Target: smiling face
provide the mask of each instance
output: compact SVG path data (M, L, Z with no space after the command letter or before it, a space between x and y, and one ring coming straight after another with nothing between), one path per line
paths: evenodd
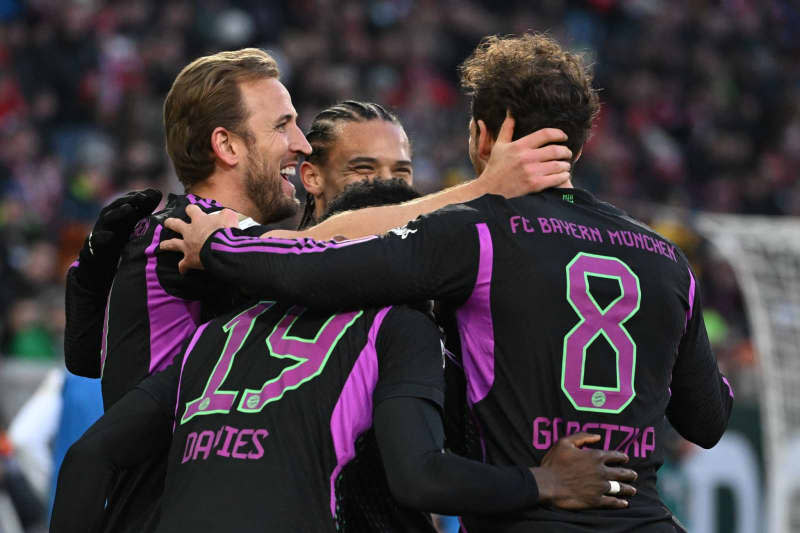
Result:
M359 181L372 181L376 179L400 178L411 185L413 181L410 144L403 128L399 124L377 119L360 122L343 122L336 126L336 140L331 147L326 161L318 169L320 176L319 194L315 194L316 208L322 213L332 199L342 192L347 185Z
M246 124L249 131L249 137L246 141L246 165L244 171L244 183L247 195L260 215L260 222L266 223L282 219L295 214L299 203L295 195L295 189L289 178L295 175L300 155L310 155L311 148L297 124L297 115L287 90L277 79L271 78L241 83L240 88L243 102L249 114Z

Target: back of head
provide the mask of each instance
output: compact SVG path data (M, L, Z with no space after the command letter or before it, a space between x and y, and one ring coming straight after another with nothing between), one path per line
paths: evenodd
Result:
M215 157L210 144L211 134L216 127L223 127L244 138L251 138L245 123L248 113L242 100L239 85L244 82L268 78L278 78L279 72L276 62L269 54L255 47L232 51L225 51L199 58L184 67L175 80L165 100L163 112L167 151L174 164L177 176L186 189L210 176L214 170Z
M584 65L580 56L563 50L554 40L544 35L527 33L520 36L499 37L495 36L485 37L469 58L460 66L461 84L471 99L471 114L474 121L483 120L495 139L508 109L515 120L514 139L545 127L561 128L569 137L566 144L576 156L589 136L593 120L599 111L599 102L596 92L592 87L592 75Z
M331 202L321 220L325 219L343 211L362 209L368 207L397 204L418 198L422 196L403 179L395 178L391 179L378 179L371 181L361 181L350 184L337 196Z

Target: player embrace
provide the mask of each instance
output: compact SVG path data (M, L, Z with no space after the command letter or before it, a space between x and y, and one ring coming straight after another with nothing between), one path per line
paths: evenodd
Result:
M188 194L172 197L165 211L144 217L160 199L152 192L128 195L104 211L68 279L67 355L69 367L90 375L102 374L107 413L72 449L62 469L52 525L52 531L132 531L327 530L431 531L425 514L403 507L452 512L511 512L546 504L568 506L626 506L624 499L603 496L611 480L623 487L619 496L632 496L635 472L612 464L626 461L624 453L580 450L598 437L577 433L558 442L540 464L488 465L443 453L442 353L438 330L422 312L401 305L316 312L268 297L255 297L204 273L178 274L178 254L162 251L158 244L172 236L163 219L206 212L227 224L228 214L217 214L225 205L261 223L280 218L295 210L294 190L286 178L310 148L296 125L296 114L269 55L252 49L201 58L185 68L176 81L164 107L168 149ZM494 160L475 181L404 205L382 208L378 223L396 225L451 203L471 200L491 191L512 196L558 184L566 179L568 148L547 145L567 138L559 129L544 129L517 141L498 143ZM392 160L390 175L401 173L409 158L405 135L381 138L401 147L390 154L361 145L346 161L367 159L378 168ZM346 152L344 143L357 135L336 131L326 139L333 144L329 157L312 161L318 171ZM355 121L397 122L372 104L347 103L342 106L359 110ZM226 237L234 249L264 228L250 227ZM376 224L373 212L363 210L360 225ZM320 181L319 198L327 203L332 195ZM323 177L343 186L338 174L325 173ZM418 300L403 302L420 308Z
M372 208L369 218L360 213L338 215L305 233L280 232L253 239L219 227L219 221L195 212L190 225L176 220L165 223L184 237L161 245L184 253L183 268L195 267L253 293L320 308L342 309L438 299L453 353L459 354L465 377L465 400L477 418L486 460L493 465L541 464L548 446L579 430L598 434L597 448L629 451L639 490L626 509L570 511L547 506L502 515L465 517L469 531L675 531L678 527L656 491L656 473L662 462L667 419L687 440L711 448L724 433L734 398L729 384L718 368L706 334L699 288L684 254L651 229L568 182L558 187L514 198L490 195L431 213L394 232L338 244L307 239L354 238L382 231L376 222L386 208ZM545 36L528 34L518 37L485 39L462 67L462 83L472 98L469 153L477 174L508 155L512 133L504 119L508 111L516 120L515 135L521 136L546 126L564 131L572 165L578 160L599 104L582 61ZM620 486L613 482L608 493L617 494Z

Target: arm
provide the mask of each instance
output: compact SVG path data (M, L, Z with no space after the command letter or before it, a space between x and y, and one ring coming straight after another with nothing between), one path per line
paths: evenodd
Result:
M496 467L443 452L443 424L437 405L419 398L406 397L389 399L378 404L374 416L375 431L390 489L394 497L403 505L426 511L447 514L494 513L518 510L536 505L540 496L536 480L528 468L515 466Z
M286 238L308 237L318 240L329 240L337 238L351 239L383 233L393 228L402 226L422 215L452 204L468 202L486 194L498 194L510 198L556 186L569 179L571 151L563 146L550 144L564 141L568 138L561 130L550 128L539 130L512 143L514 120L508 114L501 127L486 168L477 179L397 206L381 206L343 213L330 218L322 223L303 232L273 232L263 235Z
M153 457L167 452L171 442L172 417L165 398L174 397L177 384L177 364L162 373L152 376L117 402L69 449L59 473L50 528L52 533L99 531L104 515L106 498L117 471L134 466ZM160 395L150 392L156 389L164 390Z
M379 377L373 396L375 432L391 492L402 504L429 511L450 514L508 512L547 502L573 508L583 508L592 505L622 506L625 502L618 498L603 499L610 479L632 480L636 475L633 471L606 467L605 462L627 460L622 453L577 449L584 444L601 438L582 434L555 446L544 459L541 467L530 469L519 466L494 466L443 453L444 431L440 411L444 398L443 354L438 329L425 315L404 307L395 307L387 315L377 337ZM623 486L623 495L633 494L633 487Z
M399 205L378 207L343 213L330 218L323 223L303 232L277 231L266 233L262 237L291 238L310 238L318 240L351 239L384 233L390 229L402 226L421 215L432 212L445 206L470 201L488 193L514 197L560 185L569 179L571 151L564 146L551 144L566 141L566 135L560 130L549 128L539 130L512 142L514 120L508 116L502 126L485 170L475 181L456 186L441 192ZM216 218L203 216L198 209L187 210L193 220L189 226L171 218L165 222L166 226L182 235L183 240L173 240L162 243L162 249L182 252L184 256L180 266L182 272L188 268L203 269L199 255L203 244L214 231L223 227L233 227L237 223L232 215Z
M698 291L690 291L686 330L679 346L678 354L673 370L671 387L671 396L666 413L670 422L684 438L705 448L711 448L719 441L727 426L733 403L733 391L728 381L720 372L708 339L702 312L702 305ZM692 283L694 278L690 271Z
M312 307L331 309L343 309L423 300L433 298L456 301L465 299L475 280L479 258L479 236L476 224L482 217L476 209L461 205L448 207L411 223L406 227L379 237L339 243L274 239L268 241L240 236L237 230L218 230L203 247L202 257L208 271L216 278L238 287L246 294L296 303Z
M78 271L81 267L77 264L68 270L65 296L66 318L64 337L64 351L66 368L75 375L91 378L100 378L100 356L105 307L108 294L108 289L104 292L94 292L80 283Z
M87 238L76 262L68 269L65 295L66 319L64 342L65 363L69 371L80 376L94 378L100 377L100 350L106 302L117 267L120 253L137 221L150 214L161 200L161 192L151 189L126 194L103 208L91 233Z
M622 508L628 505L623 498L635 495L635 488L622 482L620 497L604 496L608 489L608 480L633 481L637 475L631 470L605 466L610 463L628 460L622 453L579 449L582 445L600 440L600 436L583 433L572 435L559 440L545 457L541 467L528 468L520 466L493 466L443 452L444 431L440 411L434 403L415 397L397 397L381 402L376 408L374 417L375 431L390 489L400 504L421 510L446 514L487 514L517 511L537 505L550 504L567 509L580 509L594 507Z

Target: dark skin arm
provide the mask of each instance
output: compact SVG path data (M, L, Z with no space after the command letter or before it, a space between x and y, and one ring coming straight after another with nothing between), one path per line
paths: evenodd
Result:
M628 507L627 499L636 493L631 484L637 477L635 471L611 465L626 462L628 458L624 453L580 448L586 444L599 441L601 436L582 433L560 439L544 458L541 466L532 468L512 466L502 467L486 464L443 452L444 432L440 411L432 402L420 398L400 397L384 400L375 407L374 421L376 435L391 491L401 504L427 511L448 514L502 513L532 507L538 504L549 504L566 509L581 509L593 507L620 508ZM616 497L608 496L609 480L620 481L621 491Z

